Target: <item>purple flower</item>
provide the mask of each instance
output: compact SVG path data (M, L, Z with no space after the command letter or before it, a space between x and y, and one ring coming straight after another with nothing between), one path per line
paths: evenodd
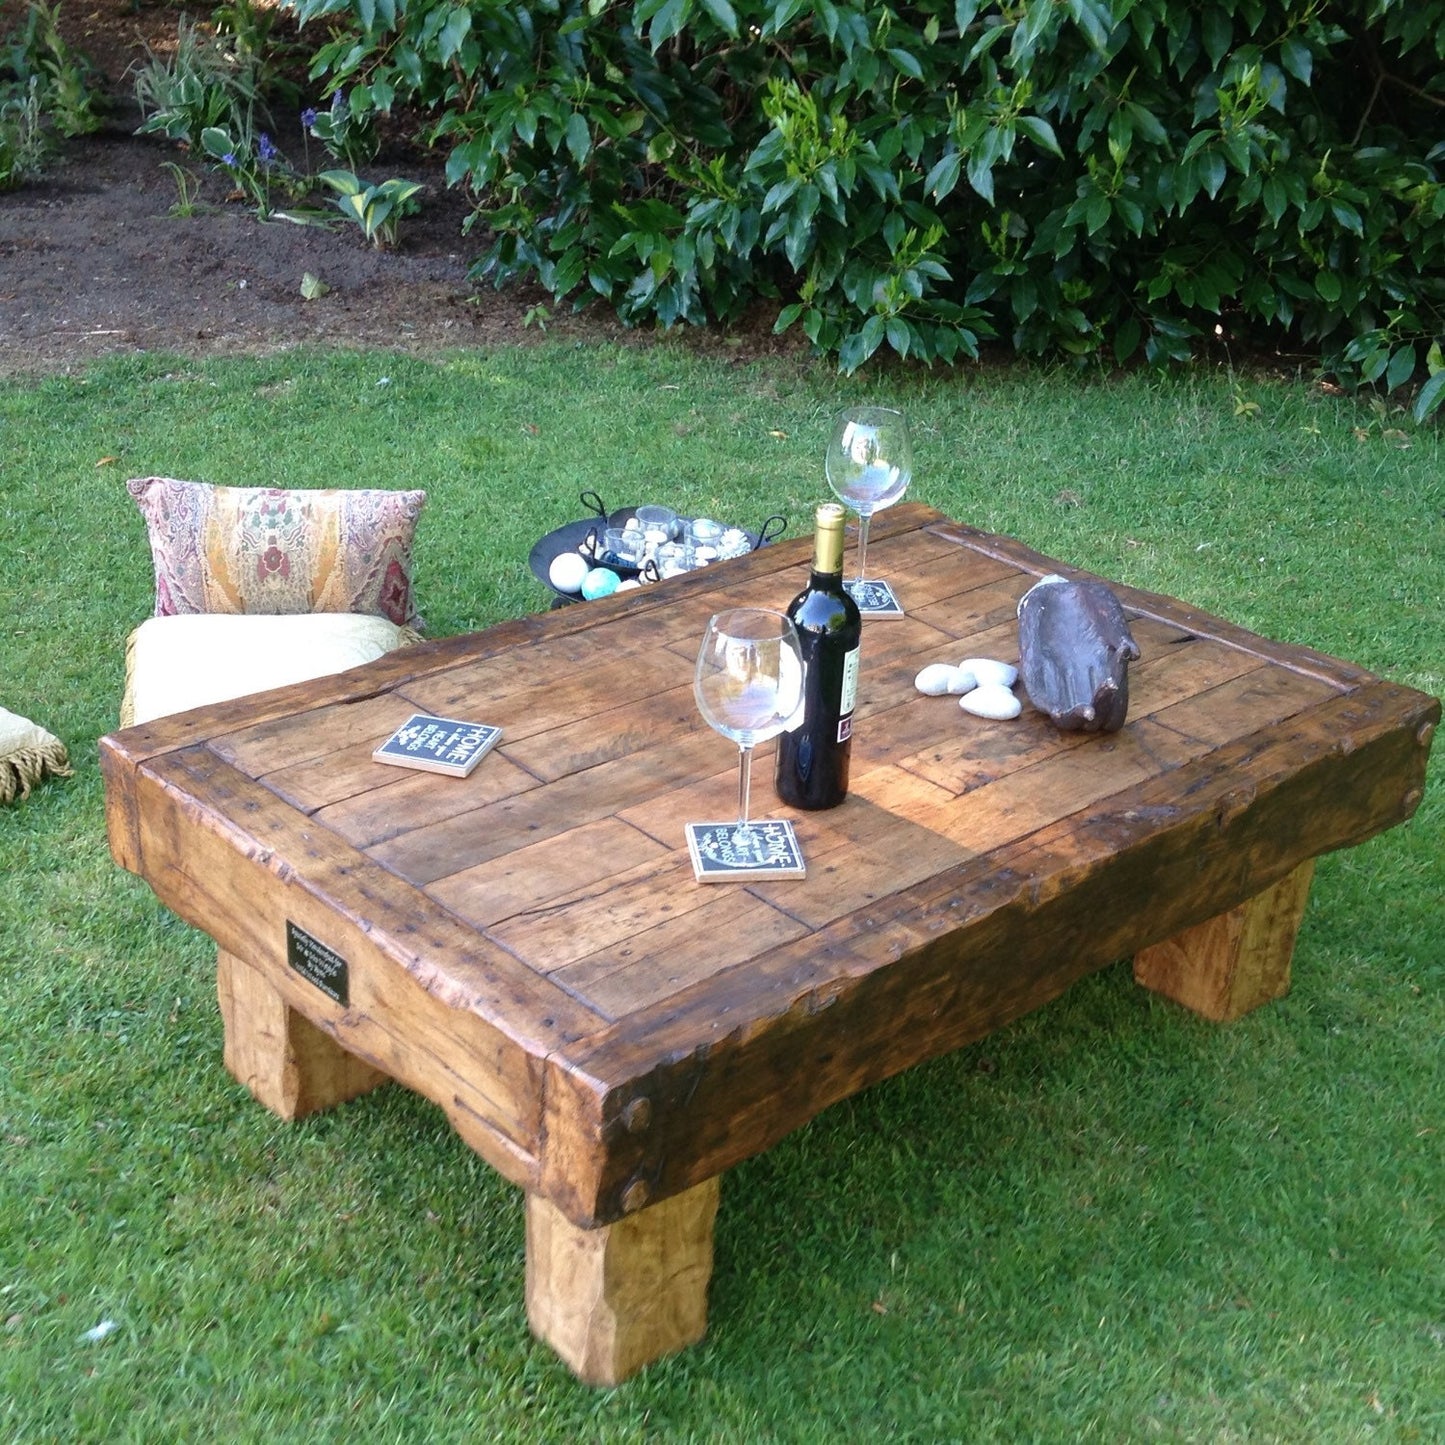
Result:
M316 122L318 113L315 108L308 107L301 112L300 117L300 121L303 127L309 130Z
M224 165L234 168L237 164L237 159L234 152L228 152L223 155L222 161Z
M273 163L277 156L277 149L271 140L268 134L263 132L259 134L258 147L259 160L263 166L268 167Z

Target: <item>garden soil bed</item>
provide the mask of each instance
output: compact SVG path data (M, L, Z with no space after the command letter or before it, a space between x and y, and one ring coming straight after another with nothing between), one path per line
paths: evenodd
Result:
M190 356L260 353L304 345L382 347L419 352L532 341L544 335L533 308L547 306L546 335L631 338L602 306L575 314L530 286L493 287L467 279L469 266L487 244L483 231L462 234L469 200L445 185L443 155L422 152L398 138L387 140L367 179L399 175L424 182L422 211L404 221L396 249L376 251L340 216L334 229L261 220L228 191L225 176L161 138L139 137L129 69L147 53L174 45L178 10L168 5L136 8L127 0L100 0L93 8L68 0L61 29L98 67L108 110L100 132L64 143L44 178L0 195L0 375L69 371L104 355L161 352ZM733 356L796 348L796 341L771 337L767 316L728 335L688 333L691 344L725 348ZM169 161L199 183L194 214L177 215L178 189ZM0 0L0 39L23 24L26 6L18 0ZM277 136L293 162L301 159L302 131L293 120L291 137ZM308 272L330 288L319 299L304 300L301 287ZM329 163L313 140L309 166L317 171Z

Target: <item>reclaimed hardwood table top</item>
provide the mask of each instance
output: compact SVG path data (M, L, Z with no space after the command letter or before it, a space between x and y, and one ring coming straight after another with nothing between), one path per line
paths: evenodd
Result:
M793 816L809 867L806 880L700 886L693 879L683 825L733 815L737 751L701 721L692 694L693 661L708 615L726 605L784 606L805 580L810 547L800 538L656 587L402 650L345 674L167 718L101 740L112 852L170 907L218 941L228 1066L278 1113L324 1107L390 1076L435 1100L471 1147L529 1194L529 1300L533 1323L585 1378L612 1380L702 1331L696 1317L646 1326L641 1344L568 1342L579 1284L570 1278L578 1249L636 1219L634 1247L654 1259L659 1225L706 1280L717 1176L855 1091L1040 1007L1082 976L1132 954L1140 981L1218 1019L1282 993L1312 859L1405 820L1419 803L1438 701L1332 657L1262 639L1175 601L1115 585L1140 646L1127 724L1118 734L1063 734L1028 707L1017 721L987 722L912 687L922 665L980 655L1017 660L1017 600L1041 576L1071 568L911 503L877 517L869 562L899 590L907 617L866 623L849 798L827 813L791 813L771 795L768 747L755 768L754 816ZM465 780L376 764L371 750L414 711L496 724L504 738ZM333 965L330 984L296 962L297 938Z

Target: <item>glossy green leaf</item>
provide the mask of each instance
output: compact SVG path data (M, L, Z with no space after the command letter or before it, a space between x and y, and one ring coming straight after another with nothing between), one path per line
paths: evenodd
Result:
M1388 389L1393 390L1405 384L1414 374L1417 364L1417 354L1414 345L1406 345L1400 347L1393 352L1385 374L1385 382Z
M1017 128L1043 149L1056 156L1062 157L1063 153L1059 145L1054 129L1047 120L1035 115L1023 115L1018 117L1016 122Z
M1419 390L1412 407L1412 413L1416 421L1422 423L1445 401L1445 371L1440 371L1432 375Z
M720 27L729 35L735 37L739 34L739 23L737 14L730 0L701 0L703 7Z
M463 6L455 6L448 11L446 19L437 36L437 50L439 58L443 63L449 62L459 51L463 42L471 30L472 20L470 11Z
M1292 76L1307 86L1311 80L1313 64L1313 53L1308 45L1295 35L1285 36L1280 45L1280 62L1284 69Z
M940 200L949 195L956 188L962 169L962 156L956 151L951 151L940 158L929 172L924 183L925 192Z
M592 138L586 119L580 111L574 111L568 119L566 126L566 143L571 156L579 166L584 165L592 151Z

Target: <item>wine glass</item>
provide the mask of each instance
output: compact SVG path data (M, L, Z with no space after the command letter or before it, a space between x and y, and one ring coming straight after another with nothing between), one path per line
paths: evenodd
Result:
M710 726L739 745L738 823L733 835L735 843L745 842L750 831L749 810L752 747L778 735L795 721L802 708L803 664L799 640L792 621L778 612L756 608L735 608L716 614L709 621L697 658L694 689L699 711Z
M858 576L850 590L865 590L867 544L871 515L901 499L911 479L912 463L911 443L906 419L899 410L881 406L862 406L845 409L837 416L826 455L825 472L831 489L859 516Z

